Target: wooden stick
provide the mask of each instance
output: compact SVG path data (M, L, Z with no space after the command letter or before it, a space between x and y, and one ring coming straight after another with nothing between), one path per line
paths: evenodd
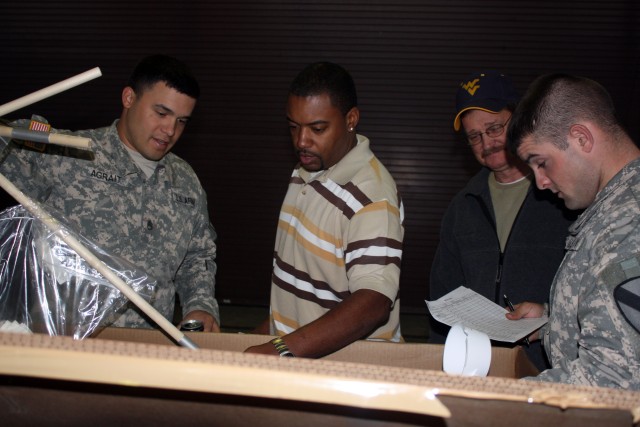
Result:
M37 91L0 106L0 117L31 104L61 92L79 85L102 75L100 68L97 67Z
M0 136L10 138L60 145L84 149L90 149L91 138L87 138L69 135L43 132L19 128L13 128L5 126L0 126Z
M180 331L111 270L101 261L87 248L71 235L63 229L60 223L43 209L40 204L30 198L21 191L1 173L0 176L0 186L6 191L28 210L34 217L40 220L56 235L61 239L79 255L108 280L130 300L156 323L179 344L187 348L196 349L198 348L184 333Z

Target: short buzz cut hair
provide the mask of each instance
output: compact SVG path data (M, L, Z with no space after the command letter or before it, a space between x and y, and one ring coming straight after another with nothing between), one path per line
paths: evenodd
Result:
M568 146L567 137L571 126L580 121L590 121L609 133L616 135L624 131L618 119L613 101L610 95L604 87L595 81L588 78L563 74L548 74L539 77L530 85L517 107L510 121L507 134L507 139L511 152L516 153L524 138L533 137L534 142L543 141L553 143L558 149L565 150Z
M344 68L337 64L329 62L316 62L305 67L296 77L290 85L289 95L302 97L317 96L325 93L329 95L332 105L340 110L345 116L353 107L357 107L357 96L355 84L351 76Z
M136 66L129 78L127 85L131 87L136 94L141 94L155 84L159 82L164 82L167 86L176 90L181 93L197 100L200 95L200 86L188 67L182 62L175 58L166 55L158 54L143 58Z

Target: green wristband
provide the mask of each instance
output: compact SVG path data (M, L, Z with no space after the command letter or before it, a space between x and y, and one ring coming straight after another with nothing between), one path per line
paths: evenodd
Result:
M295 355L291 352L286 344L283 340L283 339L279 337L270 341L274 346L281 357L295 357Z

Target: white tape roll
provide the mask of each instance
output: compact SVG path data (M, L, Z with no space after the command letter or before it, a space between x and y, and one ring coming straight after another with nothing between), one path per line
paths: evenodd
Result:
M490 340L487 335L476 330L465 327L459 324L455 324L451 328L446 338L443 356L443 370L450 374L469 376L486 376L489 370L491 359L491 345Z

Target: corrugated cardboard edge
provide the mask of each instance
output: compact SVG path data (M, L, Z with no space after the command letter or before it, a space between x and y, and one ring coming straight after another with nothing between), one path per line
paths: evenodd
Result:
M536 382L502 378L455 377L439 371L326 360L294 359L245 354L237 351L211 350L207 349L191 350L174 346L96 339L77 341L67 337L51 337L43 335L0 334L0 374L83 381L133 386L166 387L170 389L234 393L256 396L320 402L335 403L336 390L350 395L349 400L354 406L442 416L446 416L446 408L438 406L438 401L432 398L442 395L478 399L506 400L548 405L563 408L611 409L629 411L636 424L639 420L640 392ZM180 372L186 380L181 384L177 377L157 379L159 372ZM220 382L218 378L225 371L232 373L227 380ZM238 377L246 375L247 380L237 390ZM344 405L346 396L341 394L339 402ZM282 393L287 390L294 390L289 396ZM401 396L395 402L391 395Z

